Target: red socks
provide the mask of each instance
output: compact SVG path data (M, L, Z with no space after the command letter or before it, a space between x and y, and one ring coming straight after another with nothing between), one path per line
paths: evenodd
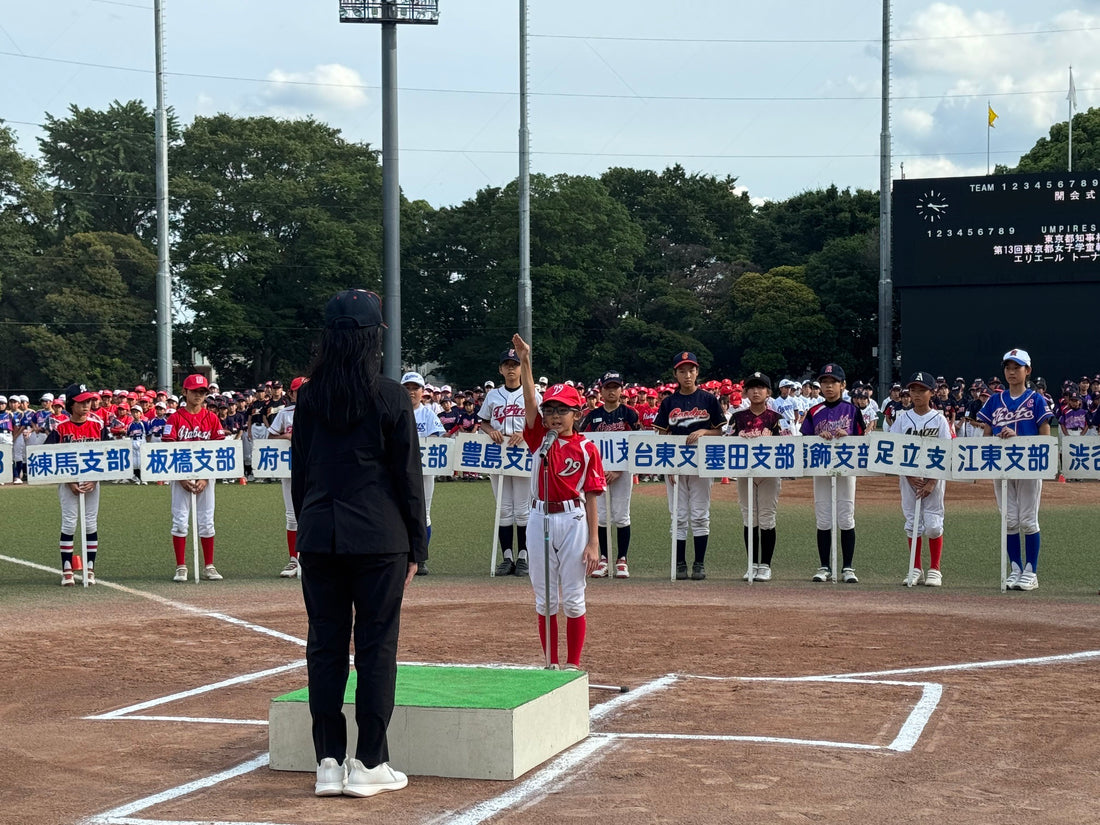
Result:
M567 617L567 663L579 667L582 649L584 644L586 633L586 614L575 618Z
M558 645L558 629L557 616L555 615L550 617L550 642L551 664L558 664L559 661L557 649ZM546 618L542 615L538 613L538 626L540 641L544 655L547 649L546 632Z
M208 537L199 537L204 559L204 565L208 566L213 564L214 556L214 536Z
M292 559L297 557L296 546L296 540L297 530L287 530L286 533L289 555Z
M172 542L176 560L176 566L186 566L186 550L187 536L178 536L172 535Z
M917 541L915 554L913 556L913 568L922 568L921 559L921 549L922 537L918 536ZM907 540L908 546L912 552L912 537L910 536Z
M941 534L938 538L929 538L930 569L940 570L940 566L943 542L943 538Z

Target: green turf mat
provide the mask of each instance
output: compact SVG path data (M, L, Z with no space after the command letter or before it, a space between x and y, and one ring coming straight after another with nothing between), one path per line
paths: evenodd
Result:
M557 671L534 669L420 666L398 666L396 693L396 704L402 706L495 709L514 709L582 676L580 671ZM279 702L308 702L308 687L273 699ZM356 671L350 673L344 701L353 705L356 685Z

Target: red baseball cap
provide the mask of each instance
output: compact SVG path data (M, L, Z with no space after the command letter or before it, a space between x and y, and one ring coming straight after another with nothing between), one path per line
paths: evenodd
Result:
M579 409L584 406L584 402L576 388L565 384L555 384L548 389L543 395L542 402L542 406L546 406L548 403L555 402L575 409Z
M192 374L185 379L183 383L183 390L209 389L209 384L205 376L201 374Z
M302 384L305 383L306 379L305 377L296 377L291 381L290 386L290 391L298 391Z

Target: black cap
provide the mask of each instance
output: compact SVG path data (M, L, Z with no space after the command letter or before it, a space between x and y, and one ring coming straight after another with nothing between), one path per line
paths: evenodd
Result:
M770 390L772 387L771 379L766 375L759 372L755 372L743 380L742 386L744 390L754 387L763 387Z
M919 371L912 374L906 384L906 388L916 383L929 389L934 389L936 384L936 379L934 379L930 373Z
M845 382L846 378L843 368L839 365L835 363L830 363L823 366L820 371L818 377L818 381L824 378L832 378L840 382Z
M364 328L385 325L382 320L381 299L375 292L361 289L348 289L338 293L329 300L325 307L324 315L326 327L336 329Z
M82 402L91 400L94 397L98 397L98 393L93 390L88 390L84 384L72 384L65 389L64 394L66 398L70 403L75 402Z
M601 386L605 386L608 384L617 384L621 387L624 383L621 375L622 374L616 371L609 371L603 375L600 381Z
M499 363L504 363L507 361L513 361L520 364L520 359L515 349L513 348L509 348L502 353L499 360Z

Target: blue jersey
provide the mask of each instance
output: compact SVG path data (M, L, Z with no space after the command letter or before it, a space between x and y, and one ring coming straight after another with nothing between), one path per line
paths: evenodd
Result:
M146 421L139 419L133 419L127 428L127 436L134 440L145 440L147 434Z
M1007 389L990 397L978 414L978 421L991 427L993 435L997 435L1006 427L1019 436L1039 436L1039 427L1050 420L1052 415L1043 396L1032 390L1027 390L1017 398L1012 398Z
M14 417L10 412L4 411L0 413L0 433L12 433Z

